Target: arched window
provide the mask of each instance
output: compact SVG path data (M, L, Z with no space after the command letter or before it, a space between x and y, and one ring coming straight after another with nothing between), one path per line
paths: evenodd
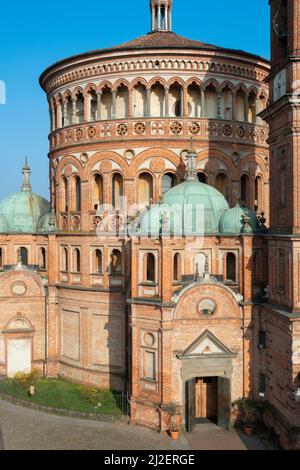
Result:
M76 176L75 177L75 189L76 207L76 211L79 212L81 211L81 182L80 177Z
M265 93L261 93L259 96L257 103L257 115L256 120L258 124L263 124L263 121L261 117L259 116L258 116L267 106L267 97L263 94Z
M111 256L111 273L119 274L122 273L122 255L120 251L116 249L114 249Z
M170 86L169 95L169 115L175 117L179 117L183 115L183 98L182 100L183 92L182 87L178 83L174 83L174 84Z
M227 175L223 173L220 173L216 178L216 182L215 184L216 188L226 199L227 201L229 198L229 184Z
M165 90L162 84L156 83L156 84L152 86L150 96L150 112L152 117L164 117L165 115Z
M198 176L199 183L200 182L206 184L207 184L207 177L205 173L201 172L199 172L197 176Z
M28 249L24 247L21 247L20 249L20 253L22 265L27 266L28 266Z
M263 208L263 187L262 178L259 176L257 176L255 180L255 211L262 210Z
M39 267L40 269L45 270L46 268L46 252L45 248L40 248L39 253Z
M155 258L153 254L152 253L148 253L150 254L147 254L147 258L146 275L146 281L149 282L154 283L155 281L156 276L155 275Z
M251 91L248 98L248 122L255 124L256 122L256 104L257 96L254 91Z
M69 126L72 124L73 120L73 102L71 96L68 96L66 99L66 110L67 112L65 118L65 126Z
M150 205L150 203L153 198L153 179L151 174L147 173L143 173L139 176L138 183L139 187L138 188L138 198L139 204L145 205L146 206Z
M123 178L121 174L117 173L113 175L112 182L112 203L113 207L117 210L121 210L122 208L123 187Z
M128 117L129 105L129 95L128 88L123 85L118 87L116 97L116 117L120 119Z
M188 86L188 113L190 117L194 117L198 118L201 117L202 112L201 111L201 92L200 87L198 84L194 83Z
M162 181L162 194L165 194L168 190L172 189L175 185L175 177L172 173L168 173L164 175Z
M210 85L206 88L205 93L205 117L210 118L216 118L217 116L217 93L216 88L212 85Z
M73 266L74 272L79 273L80 273L81 269L81 256L80 251L77 247L74 251L73 256Z
M94 210L98 210L99 208L103 203L103 179L101 175L100 174L96 174L93 178L92 187L92 209Z
M111 119L112 117L112 105L113 107L112 93L111 89L107 87L106 87L102 89L101 102L101 119L104 120Z
M102 274L103 270L102 261L102 254L101 250L98 249L94 251L93 260L93 272L98 274Z
M79 124L83 123L84 121L84 97L82 93L80 91L76 96L76 123Z
M173 260L173 278L174 282L179 282L181 278L181 263L180 254L178 253L176 253Z
M248 208L250 208L251 204L250 203L250 178L248 175L244 174L245 175L242 175L240 183L241 183L240 193L241 195L241 200L244 205Z
M136 117L143 117L147 116L147 94L146 87L142 84L138 83L133 89L133 116Z
M92 90L88 93L89 105L89 115L88 117L90 121L96 121L97 119L97 95L95 91L93 90Z
M1 247L0 250L0 269L3 269L4 264L3 255L3 251Z
M64 176L62 180L63 190L63 211L68 212L69 206L69 202L68 185L68 179L65 177Z
M236 256L232 253L228 253L226 257L226 279L227 281L236 282Z
M221 95L221 118L227 120L231 120L232 118L232 90L227 86L222 90Z
M63 248L62 253L62 271L67 272L68 272L69 267L68 254L68 250L67 248Z
M244 90L240 89L239 89L236 94L235 103L236 101L236 116L235 116L237 121L241 121L243 122L246 120L245 111L246 94L245 94Z

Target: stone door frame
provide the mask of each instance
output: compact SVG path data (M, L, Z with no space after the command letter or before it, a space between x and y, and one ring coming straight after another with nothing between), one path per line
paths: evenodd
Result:
M218 355L200 356L183 356L180 358L182 362L182 416L185 429L186 429L187 418L186 414L187 398L187 383L199 377L218 377L218 379L227 379L229 382L229 386L228 397L226 405L228 409L228 417L226 420L229 424L222 426L231 429L231 386L233 370L233 366L232 361L235 356L234 354L216 354ZM219 401L219 385L220 380L218 380L218 401ZM220 414L219 403L218 403L218 415Z

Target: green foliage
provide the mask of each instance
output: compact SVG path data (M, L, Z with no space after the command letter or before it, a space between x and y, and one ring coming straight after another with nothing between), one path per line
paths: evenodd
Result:
M235 404L236 404L240 413L241 418L242 422L246 425L255 424L257 421L257 410L256 405L254 401L248 398L246 399L242 399L238 400Z
M14 380L16 384L20 386L22 388L27 389L31 386L35 384L38 378L39 374L38 370L37 369L33 369L30 373L27 373L19 372L15 375L13 380Z
M94 387L84 386L80 386L80 390L82 394L90 403L96 405L101 403L99 403L101 400L101 391L98 389Z
M12 379L7 379L0 381L0 393L24 400L30 400L30 402L57 409L86 413L106 414L115 416L129 413L129 406L126 394L109 390L101 390L95 387L87 386L60 379L54 379L36 378L35 372L29 376L25 374L18 374L16 378ZM35 395L31 397L28 396L28 389L31 385L35 385Z
M177 416L180 412L179 406L176 404L170 403L172 404L164 405L162 406L162 410L167 413L168 413L170 417L172 417Z

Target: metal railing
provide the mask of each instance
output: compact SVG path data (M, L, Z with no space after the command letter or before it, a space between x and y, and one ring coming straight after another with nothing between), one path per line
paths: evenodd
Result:
M21 385L17 380L11 379L2 379L0 382L0 395L2 394L16 399L25 400L34 404L65 411L70 411L87 414L97 414L119 416L125 415L130 416L130 407L129 398L126 393L103 390L62 381L46 380L38 380L34 385L34 395L30 395L28 386Z

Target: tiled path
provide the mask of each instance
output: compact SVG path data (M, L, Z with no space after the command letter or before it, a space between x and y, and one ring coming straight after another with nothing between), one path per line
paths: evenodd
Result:
M171 440L169 436L160 434L146 428L120 423L97 422L52 415L13 405L5 401L0 400L0 450L125 450L165 450L169 451L184 450L264 450L268 449L266 442L255 436L247 438L240 432L223 430L211 423L199 424L192 434L182 434L179 441L175 442Z
M3 450L167 450L172 451L189 449L184 436L177 442L172 441L170 437L144 428L120 423L116 424L84 420L51 415L13 405L0 399L0 450L1 448L1 434Z
M243 451L248 450L267 450L274 449L268 443L256 435L249 437L244 436L243 432L237 431L235 430L229 431L218 427L212 423L198 424L192 434L187 434L186 438L191 449L194 450L239 450Z

